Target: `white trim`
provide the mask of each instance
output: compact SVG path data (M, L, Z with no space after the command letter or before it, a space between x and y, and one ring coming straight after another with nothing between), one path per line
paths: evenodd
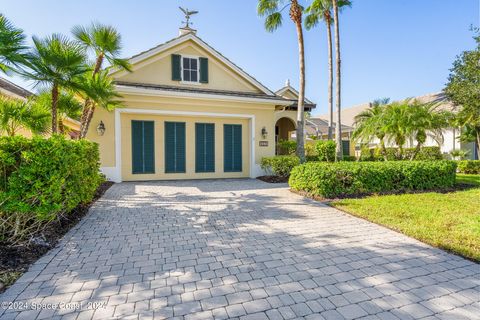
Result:
M185 98L198 99L200 98L205 99L227 101L235 101L257 103L262 103L289 106L293 103L291 101L283 99L272 99L257 97L250 97L234 96L192 92L176 91L158 89L148 88L141 88L122 85L115 85L119 93L133 94L153 96L176 97L181 97Z
M236 118L249 119L250 125L250 171L249 175L252 179L258 176L258 166L255 162L255 147L256 143L255 132L255 115L249 114L239 114L217 113L201 112L181 111L159 110L143 109L124 108L120 109L115 109L115 167L105 167L101 169L109 179L115 182L122 182L122 163L121 155L122 151L121 124L121 113L145 114L158 115L177 115L192 116L207 117L230 118Z
M200 80L200 61L199 56L187 55L180 55L181 59L180 58L181 64L180 62L181 70L181 77L182 79L180 83L186 84L201 85ZM183 79L184 72L183 62L183 58L185 58L195 60L197 61L197 70L196 68L197 76L197 81L188 81ZM191 70L193 69L188 69Z
M298 99L299 93L297 90L289 85L282 88L275 92L276 95L282 96L285 92L289 90L297 96L296 99ZM314 103L305 97L304 98L305 102L308 104L314 104Z
M220 54L214 49L198 37L192 33L184 35L144 52L139 55L129 59L129 63L132 65L145 60L163 51L165 51L177 45L187 41L191 40L204 49L209 53L232 69L257 88L263 92L268 95L275 96L275 94L270 90L258 81L241 69L226 58ZM120 70L115 68L111 70L110 74L120 71Z

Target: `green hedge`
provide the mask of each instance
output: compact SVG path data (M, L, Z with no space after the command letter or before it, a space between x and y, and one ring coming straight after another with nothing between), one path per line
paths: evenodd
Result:
M455 182L456 163L452 161L404 161L400 162L371 162L307 163L296 167L292 170L289 181L290 187L297 191L304 191L310 195L328 198L388 192L397 192L446 188L454 186Z
M480 174L480 160L462 160L457 162L458 166L458 172L468 174Z
M103 179L99 172L99 153L98 144L84 140L79 141L67 140L59 135L46 139L38 137L30 139L18 137L0 137L0 172L1 176L0 191L0 240L14 241L23 240L42 229L48 222L53 220L59 215L70 211L78 205L90 202Z
M274 175L282 177L288 177L292 169L296 166L300 164L299 158L295 156L275 156L273 157L266 157L262 158L261 163L261 168L265 171L267 175Z
M437 146L433 146L431 147L422 147L416 156L414 160L423 161L443 160L444 158L439 147ZM390 161L409 160L414 153L416 149L414 148L404 148L403 153L403 157L400 157L398 148L389 147L385 149L385 155L387 160ZM379 148L370 149L364 145L361 150L360 161L384 161L385 157L384 156Z
M320 140L315 143L315 147L317 151L318 155L318 161L322 161L333 162L335 161L336 153L336 144L334 141L328 140Z

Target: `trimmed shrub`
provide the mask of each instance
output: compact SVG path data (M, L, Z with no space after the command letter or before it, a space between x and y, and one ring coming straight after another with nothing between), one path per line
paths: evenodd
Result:
M419 190L428 190L453 187L455 183L456 162L452 161L406 161L404 162L369 162L307 163L296 167L292 170L289 182L291 189L299 191L303 191L310 195L330 198L388 192L399 192Z
M318 153L315 144L310 142L306 142L304 148L305 146L305 153L306 157L311 158L316 158L318 157Z
M457 162L458 166L458 172L468 174L480 174L480 160L462 160Z
M300 164L299 158L295 156L277 156L273 157L266 157L262 158L261 163L261 168L269 175L273 175L281 177L289 177L290 173L294 167Z
M0 138L0 172L2 176L0 186L0 240L11 242L23 240L40 231L51 221L55 220L57 216L69 212L78 205L90 202L103 179L99 172L99 153L97 144L84 140L79 141L67 140L59 135L48 139L36 137L32 139L17 136Z
M295 140L280 140L277 144L278 147L281 154L287 155L291 155L295 154L297 144Z
M436 146L431 146L433 147L421 147L420 151L417 154L414 160L420 160L425 161L442 160L443 156L441 152L440 147ZM404 149L404 159L409 160L414 152L415 152L415 148L406 148L408 149Z
M358 159L354 156L344 155L343 157L343 161L348 161L350 162L355 161Z
M328 140L320 140L316 142L315 147L317 151L318 157L318 161L324 161L331 162L335 161L336 149L336 144L334 141Z

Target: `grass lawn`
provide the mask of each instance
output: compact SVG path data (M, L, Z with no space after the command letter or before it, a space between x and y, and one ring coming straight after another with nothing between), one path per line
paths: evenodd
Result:
M447 250L475 260L480 261L480 187L449 193L438 193L434 192L414 194L372 196L360 199L345 199L333 201L331 205L347 212L398 231L431 245ZM480 175L458 175L458 183L468 183L480 186Z

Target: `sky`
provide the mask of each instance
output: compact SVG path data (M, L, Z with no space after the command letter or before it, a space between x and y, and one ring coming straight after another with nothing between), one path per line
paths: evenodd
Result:
M194 28L198 30L197 35L273 91L281 88L289 78L293 86L298 87L298 47L295 29L286 13L282 27L273 33L265 31L262 18L256 14L257 0L230 1L224 0L86 0L79 1L36 0L0 0L0 11L18 27L22 28L29 37L36 35L41 37L55 33L69 34L73 25L88 25L92 20L115 26L122 36L124 46L123 55L128 57L176 37L183 18L178 6L200 11L192 19ZM400 99L441 91L445 84L454 59L461 52L475 48L470 25L480 26L480 0L353 0L353 6L344 10L339 17L340 27L342 62L342 106L345 108L384 97ZM306 96L318 104L313 114L327 113L327 94L328 64L325 25L305 32L306 64ZM31 84L15 76L12 81L31 90ZM308 4L308 0L301 0L301 4Z

